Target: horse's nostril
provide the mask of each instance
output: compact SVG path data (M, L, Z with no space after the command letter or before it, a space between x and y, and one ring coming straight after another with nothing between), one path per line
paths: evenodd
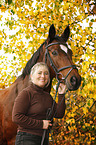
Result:
M70 80L70 81L73 87L74 86L77 84L77 78L74 76L72 76Z

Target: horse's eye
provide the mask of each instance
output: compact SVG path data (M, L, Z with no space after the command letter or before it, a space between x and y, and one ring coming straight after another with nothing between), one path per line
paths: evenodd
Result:
M52 53L54 56L58 55L58 53L55 49Z

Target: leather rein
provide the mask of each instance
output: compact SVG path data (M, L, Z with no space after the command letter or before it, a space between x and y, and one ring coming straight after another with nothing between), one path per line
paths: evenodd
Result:
M60 44L58 45L64 45L65 47L66 43L54 42L56 43L52 43L46 46L45 49L46 49L45 54L45 63L47 63L47 56L50 62L50 66L51 65L56 75L56 78L58 82L56 88L56 92L54 100L52 107L53 108L49 108L47 111L46 118L47 121L49 119L53 111L55 104L56 97L58 92L59 84L63 81L61 80L66 81L67 78L73 69L77 69L76 66L77 65L71 65L63 67L59 69L57 69L54 63L53 62L53 61L50 56L48 49L50 46L56 45ZM63 77L62 73L59 72L66 69L69 69L67 68L71 68L65 77L64 77L60 80L58 76L59 76L60 73ZM61 104L65 97L65 95L68 91L67 89L66 92L65 92L63 97L59 105L52 118L51 121L52 122L55 115L56 115L57 111L59 108ZM45 129L42 137L41 145L43 145L46 133L46 131ZM50 131L50 128L49 129Z

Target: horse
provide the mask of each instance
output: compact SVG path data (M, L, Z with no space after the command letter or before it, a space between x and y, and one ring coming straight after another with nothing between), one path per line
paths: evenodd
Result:
M78 89L81 83L81 77L78 72L76 65L73 64L72 59L72 50L68 48L68 46L66 43L69 37L70 31L69 25L66 27L64 31L60 36L56 35L56 31L54 25L52 24L49 29L48 37L32 56L27 63L21 74L9 88L7 88L0 90L0 145L14 145L15 143L15 141L17 126L16 124L12 122L12 109L14 102L15 99L21 90L25 88L29 85L30 81L30 73L32 66L38 62L46 62L49 68L50 72L50 82L49 86L45 89L45 91L50 92L53 78L56 78L62 82L66 84L67 87L70 91Z

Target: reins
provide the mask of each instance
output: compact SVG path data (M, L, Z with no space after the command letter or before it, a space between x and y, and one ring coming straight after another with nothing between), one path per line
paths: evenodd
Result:
M46 118L47 121L49 119L53 111L55 104L56 97L57 95L60 82L60 81L57 83L55 96L54 101L52 107L53 108L49 108L47 111ZM57 112L57 111L59 108L65 97L65 95L68 91L67 89L66 92L65 92L61 101L57 109L54 113L51 120L49 121L53 122L53 120ZM41 144L42 145L43 145L46 133L47 130L45 129L43 133ZM48 136L49 138L49 133L51 129L52 128L48 128L49 132L48 130Z
M48 57L50 62L50 66L51 65L53 69L56 74L56 78L58 82L56 87L56 91L54 101L51 109L50 107L47 111L46 118L47 121L49 119L54 109L56 97L58 92L59 84L63 81L59 80L59 77L58 77L60 73L59 72L66 69L71 68L65 77L63 77L64 82L73 69L77 69L76 66L77 65L71 65L63 67L59 69L57 69L52 60L49 53L48 49L50 46L59 44L66 45L66 43L54 42L56 43L52 43L46 46L45 59L45 63L47 63L47 55ZM57 112L57 111L59 108L64 99L65 95L68 91L67 89L66 92L65 92L63 97L56 111L55 111L51 120L52 123L53 119L55 116ZM41 145L43 145L46 133L47 129L46 131L45 129L42 137ZM48 135L49 137L49 133L48 131ZM49 130L50 132L51 127Z

